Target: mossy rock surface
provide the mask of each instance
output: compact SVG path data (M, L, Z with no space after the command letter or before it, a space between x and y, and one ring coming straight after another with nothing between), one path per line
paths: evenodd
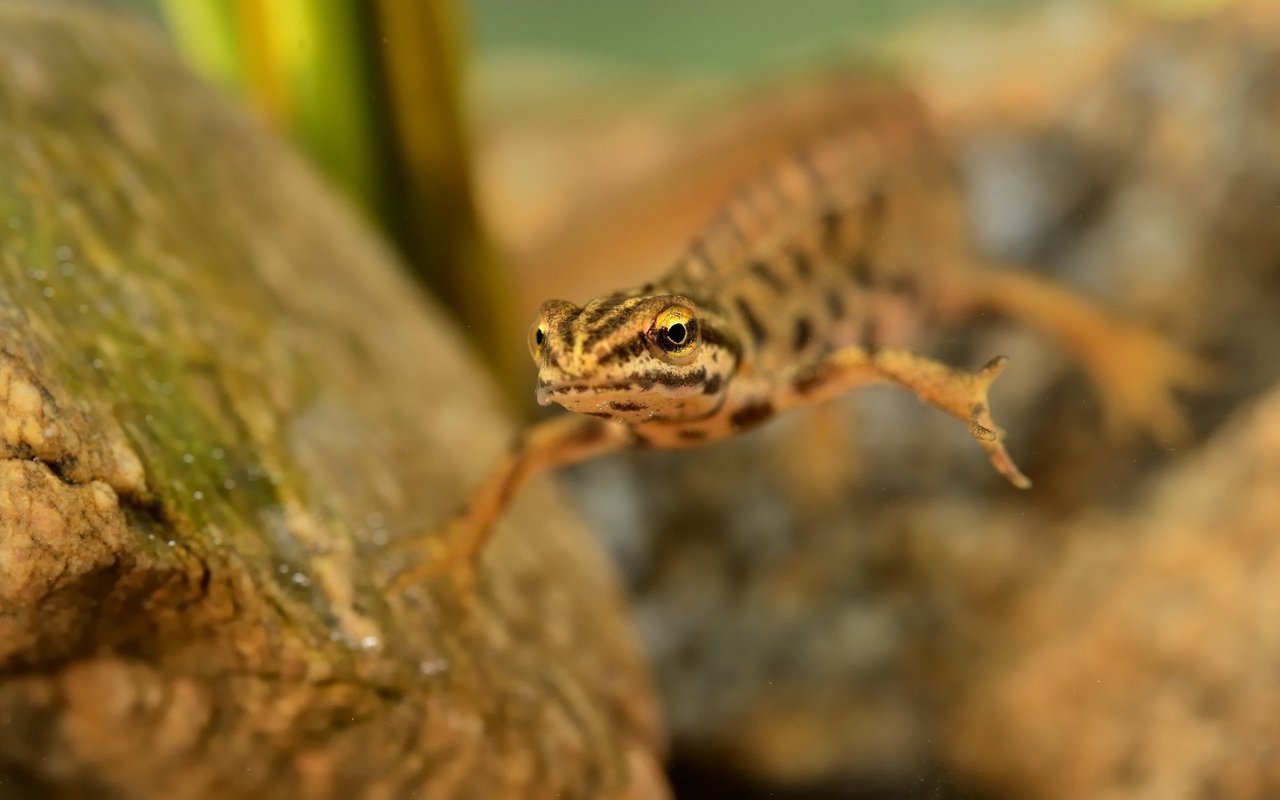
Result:
M389 541L440 524L496 460L514 430L459 335L407 278L369 229L287 148L185 71L158 36L129 22L70 5L0 3L0 643L0 797L662 797L661 735L647 676L612 573L585 533L543 484L518 499L487 553L474 594L445 579L384 597Z

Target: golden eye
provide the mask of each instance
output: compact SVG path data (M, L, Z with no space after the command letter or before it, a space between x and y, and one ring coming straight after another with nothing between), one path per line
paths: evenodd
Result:
M681 305L673 305L659 313L650 332L651 340L668 360L685 358L693 354L699 340L698 323L691 310Z
M545 322L539 318L530 328L528 338L528 345L531 356L536 361L540 360L547 337L547 328Z

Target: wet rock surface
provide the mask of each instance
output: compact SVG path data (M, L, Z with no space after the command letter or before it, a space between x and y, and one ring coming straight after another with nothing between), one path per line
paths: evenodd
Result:
M496 459L514 429L456 333L408 281L373 235L283 146L187 73L153 32L70 4L0 3L0 649L0 797L663 797L662 734L644 665L612 572L561 502L540 486L525 493L487 554L475 594L443 579L389 598L380 589L398 560L386 551L390 541L440 524Z

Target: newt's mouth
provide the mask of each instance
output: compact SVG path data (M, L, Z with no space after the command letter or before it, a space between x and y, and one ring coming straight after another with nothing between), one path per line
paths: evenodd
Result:
M631 379L602 382L576 381L552 381L540 382L536 390L536 397L539 404L545 406L566 397L615 393L629 393L633 394L656 392L668 398L682 398L701 392L706 379L705 368L687 375L671 376L666 374L646 375Z
M539 405L545 406L557 401L560 397L625 391L642 389L642 385L630 381L598 382L576 381L540 382L536 390L536 398Z

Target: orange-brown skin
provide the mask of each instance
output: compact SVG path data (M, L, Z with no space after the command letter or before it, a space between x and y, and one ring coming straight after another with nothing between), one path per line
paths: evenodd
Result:
M890 115L867 111L830 135L809 144L732 199L665 276L641 287L598 298L581 307L559 299L544 303L530 331L530 351L539 369L538 402L557 403L578 414L542 422L525 434L444 537L434 539L439 555L404 573L400 583L414 581L447 565L472 563L514 490L533 472L632 446L678 450L733 436L795 406L816 403L872 381L894 382L966 423L997 471L1021 489L1031 485L1003 447L1003 433L991 417L986 391L1007 363L997 356L976 372L961 371L911 352L906 346L918 328L980 310L994 310L1038 326L1078 356L1111 403L1114 416L1145 425L1161 436L1178 436L1185 425L1168 392L1172 386L1194 384L1204 373L1198 362L1150 334L1119 322L1066 291L1026 272L989 269L975 258L965 230L957 181L918 104L902 103Z

